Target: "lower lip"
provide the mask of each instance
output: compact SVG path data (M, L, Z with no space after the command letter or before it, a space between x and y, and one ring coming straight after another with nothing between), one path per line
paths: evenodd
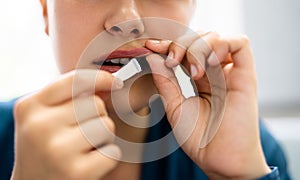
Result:
M114 73L121 69L121 66L108 66L102 65L100 68L100 70L102 70L106 71L110 73Z

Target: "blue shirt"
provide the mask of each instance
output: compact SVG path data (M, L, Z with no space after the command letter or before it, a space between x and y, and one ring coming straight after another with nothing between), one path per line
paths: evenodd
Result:
M185 154L181 147L168 156L156 161L145 163L142 164L141 180L148 180L158 179L166 180L179 180L183 179L196 180L208 179L202 170ZM14 127L13 108L15 101L14 99L13 101L0 103L0 180L10 179L14 160ZM281 147L271 134L267 130L263 123L260 121L260 132L262 145L267 162L272 169L271 173L259 179L262 180L274 180L281 179L286 180L290 179L287 169L286 159ZM165 116L164 119L149 129L146 141L150 142L166 135L171 129Z

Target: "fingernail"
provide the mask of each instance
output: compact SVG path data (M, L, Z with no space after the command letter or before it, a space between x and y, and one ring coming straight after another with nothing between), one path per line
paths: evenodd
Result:
M155 44L160 44L162 42L158 40L148 40L150 43Z
M191 74L192 77L196 77L198 73L197 68L195 65L191 64L190 68Z
M173 51L170 51L167 57L166 61L173 61L174 59L174 55Z
M170 51L168 55L168 57L167 57L165 62L168 67L174 67L179 64L178 63L175 59L174 56L174 52Z
M117 78L115 78L113 84L113 89L119 89L123 88L124 84L124 83L121 79Z

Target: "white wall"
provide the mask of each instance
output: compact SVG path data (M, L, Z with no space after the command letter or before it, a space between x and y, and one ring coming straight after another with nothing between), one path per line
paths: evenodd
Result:
M16 0L12 1L8 0L0 0L1 3L0 8L0 100L7 100L13 97L19 96L37 89L43 86L53 79L56 75L56 70L51 51L50 44L43 30L43 22L39 5L39 0Z
M262 112L268 115L276 116L281 115L289 116L293 115L300 116L300 61L300 19L300 1L296 0L253 0L244 2L243 10L244 9L245 26L245 31L251 39L252 44L256 60L259 85L259 98Z
M192 30L197 30L201 29L217 31L223 34L232 34L244 32L243 19L242 5L242 1L238 0L228 0L224 1L220 0L197 0L197 10L194 15L194 18L191 24Z
M296 0L253 0L249 1L243 1L244 17L245 22L244 25L245 31L251 39L253 49L256 60L256 64L258 77L258 81L259 99L261 114L265 119L274 135L280 142L286 151L293 179L300 179L300 158L299 154L300 140L300 78L300 73L299 69L300 65L300 23L299 19L300 15L300 1Z

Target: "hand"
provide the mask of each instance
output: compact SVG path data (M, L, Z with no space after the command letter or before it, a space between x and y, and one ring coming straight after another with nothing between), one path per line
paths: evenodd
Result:
M110 74L104 71L88 70L78 70L69 73L63 76L57 81L40 91L24 98L17 102L15 109L15 121L16 125L15 136L16 140L15 144L15 162L12 179L98 179L102 177L112 170L117 164L120 157L120 150L116 145L112 144L113 139L110 133L114 133L114 124L108 116L102 99L95 95L94 92L101 93L121 88L123 84L117 80Z
M256 85L256 79L253 56L248 39L244 36L227 37L223 38L214 32L210 32L193 36L186 36L179 38L176 42L162 41L147 41L146 46L153 51L162 54L168 54L166 61L157 55L151 55L146 58L153 72L153 78L159 92L162 96L168 119L173 129L178 122L182 121L188 124L192 118L196 118L195 128L189 127L192 131L191 135L182 146L183 150L187 153L210 178L215 179L225 178L246 179L252 179L260 177L270 172L265 160L261 146L259 137L258 116ZM225 79L224 84L217 92L225 92L225 103L220 101L222 104L224 112L220 126L214 137L206 147L200 148L207 125L210 122L218 121L213 113L223 113L221 112L213 112L211 88L218 88L218 82L208 81L208 76L205 71L219 68L222 75ZM182 63L191 73L198 89L199 96L186 99L182 96L173 72L170 68L179 64ZM181 141L182 135L186 133L186 127L174 132L177 141Z

